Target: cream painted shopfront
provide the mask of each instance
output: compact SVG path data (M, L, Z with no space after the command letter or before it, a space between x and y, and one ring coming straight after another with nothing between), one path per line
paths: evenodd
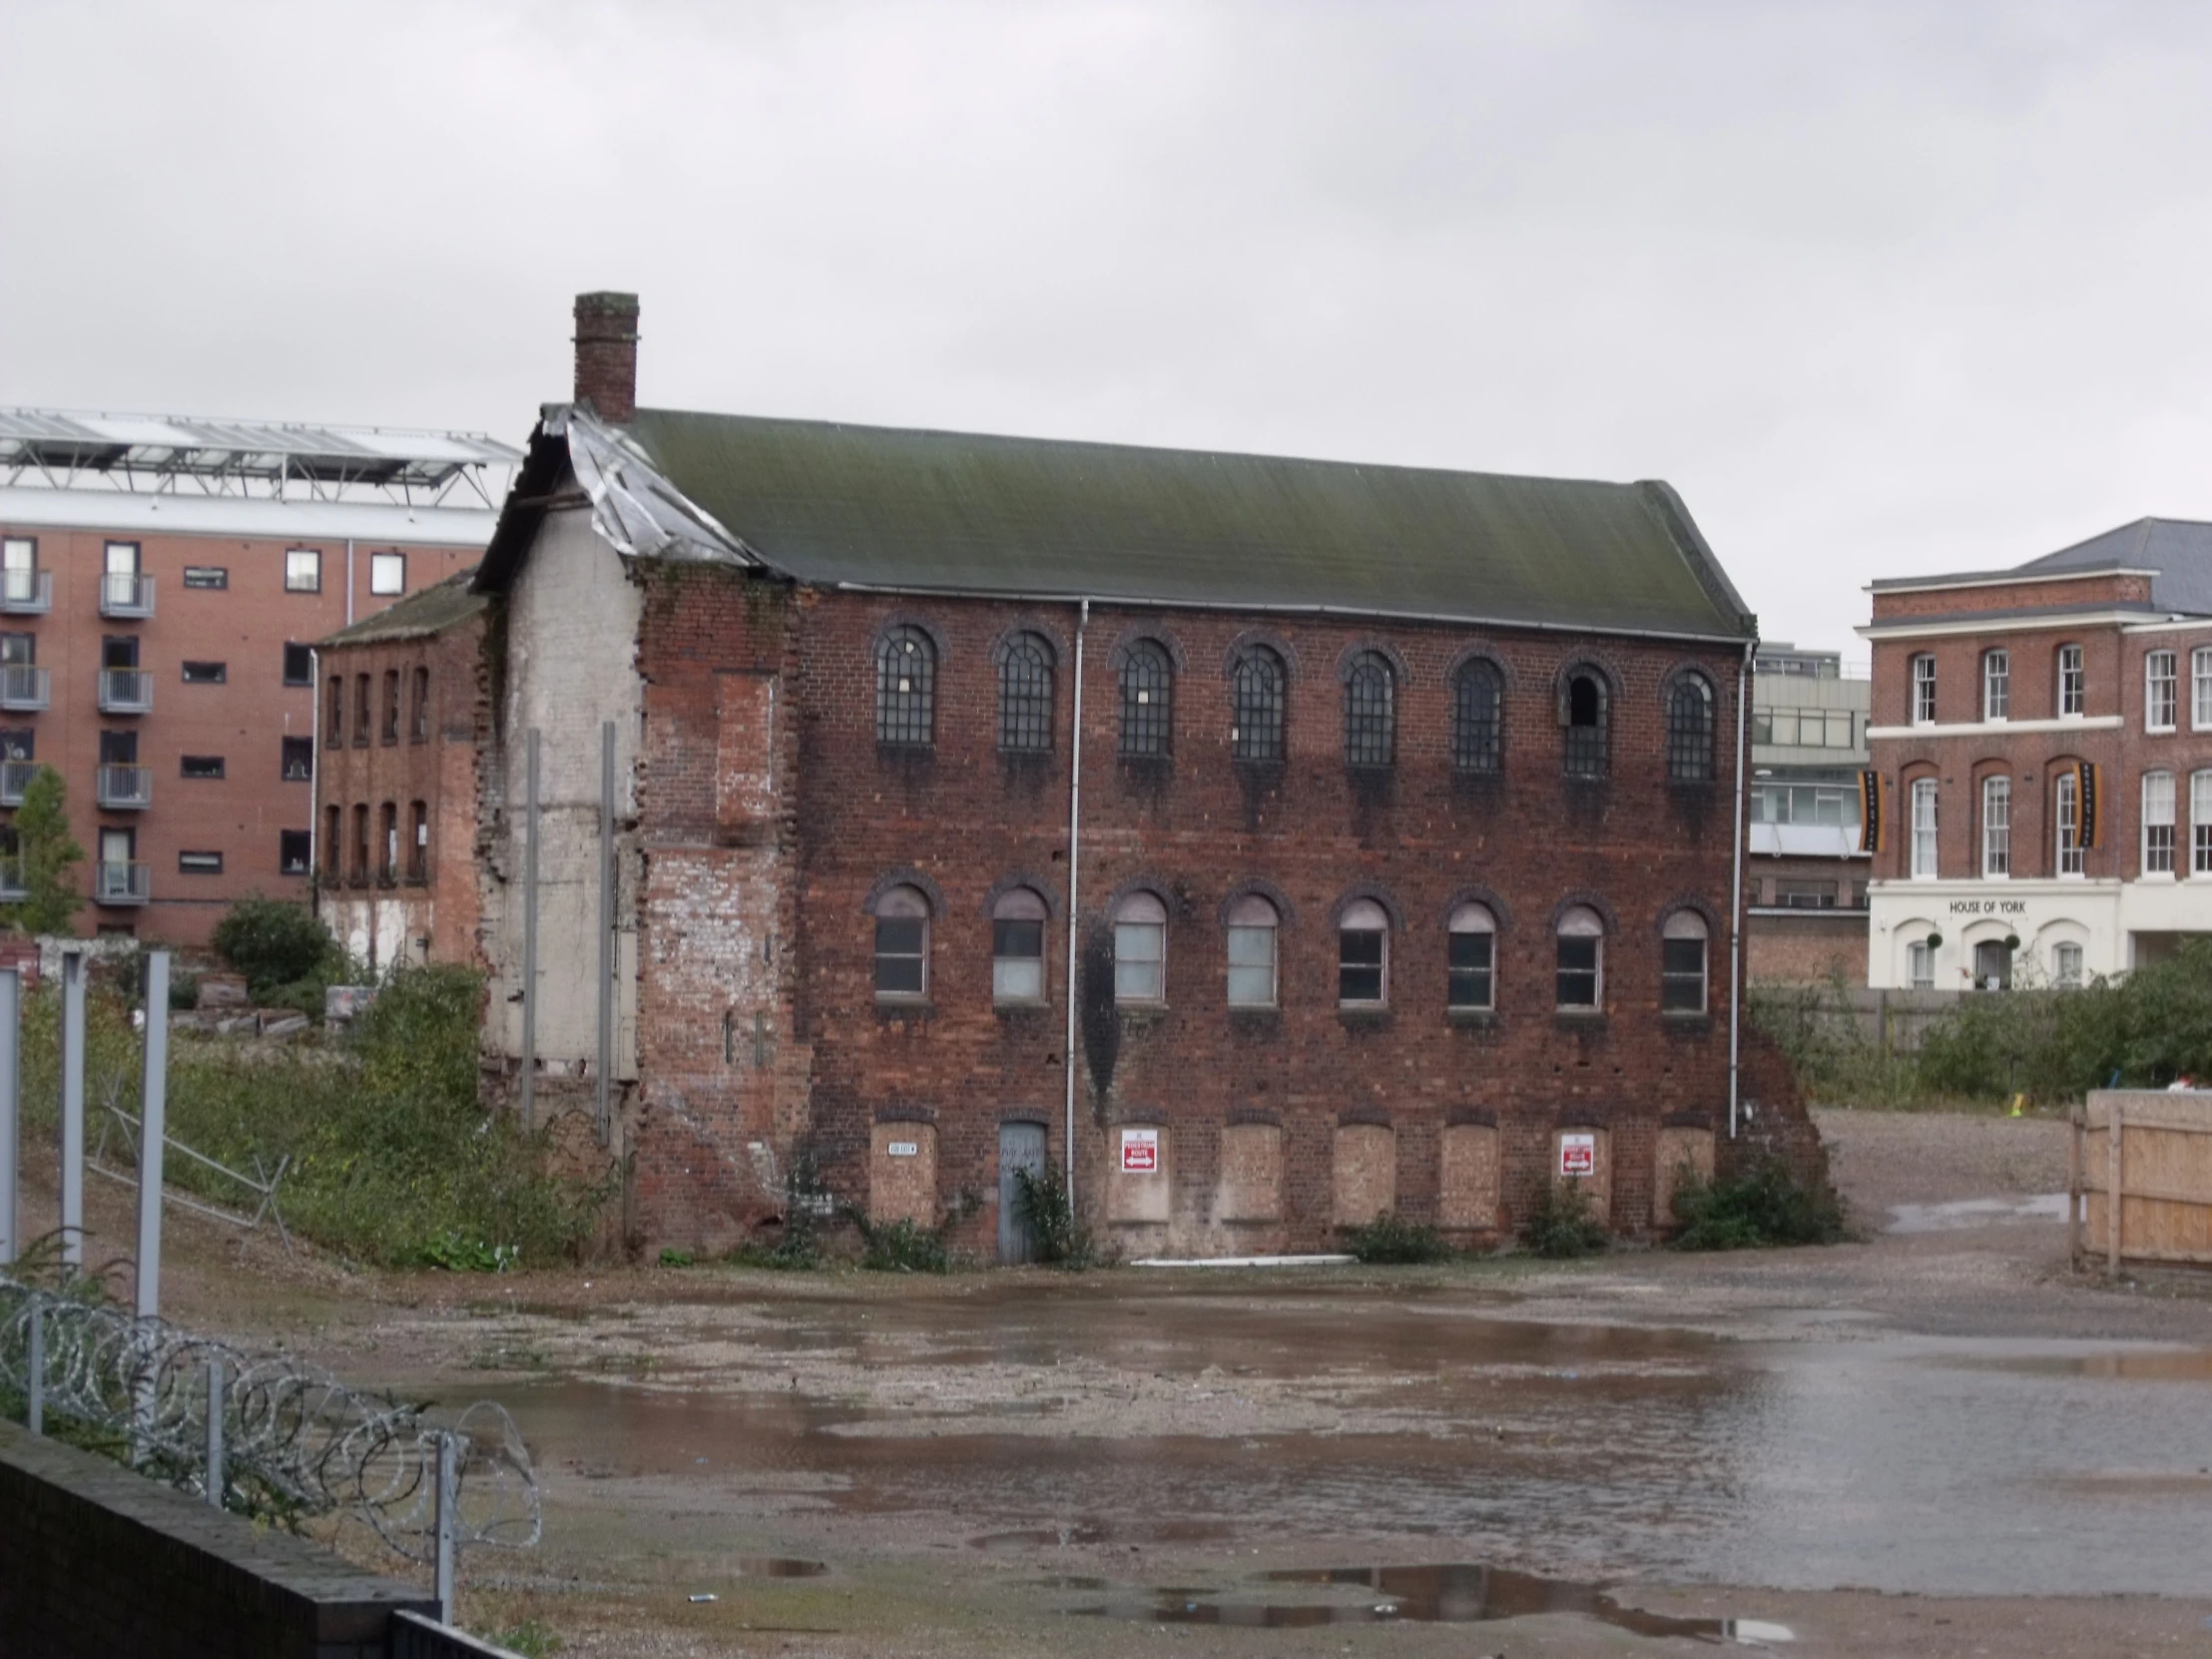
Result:
M1876 987L1957 989L2075 982L2153 962L2170 951L2181 934L2212 933L2212 879L2036 879L1904 880L1875 883L1871 890L1870 983Z

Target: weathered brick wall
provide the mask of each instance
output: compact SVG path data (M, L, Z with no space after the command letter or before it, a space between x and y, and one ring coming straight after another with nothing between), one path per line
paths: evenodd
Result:
M1878 623L1964 612L1989 612L2058 607L2091 607L2125 603L2143 604L2150 599L2151 577L2140 574L2113 574L2062 580L2032 580L1900 592L1877 592L1873 597L1873 619Z
M1847 985L1865 985L1868 971L1868 918L1863 911L1847 917L1825 917L1817 910L1799 914L1750 916L1746 920L1747 983L1819 983L1840 976Z
M0 1653L50 1659L383 1659L391 1613L403 1608L435 1616L432 1601L411 1586L360 1571L301 1539L207 1507L204 1503L106 1460L0 1420Z

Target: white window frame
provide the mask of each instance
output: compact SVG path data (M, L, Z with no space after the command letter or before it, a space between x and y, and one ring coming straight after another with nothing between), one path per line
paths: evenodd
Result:
M2192 705L2192 729L2198 731L2212 731L2212 645L2194 648L2191 655Z
M2052 982L2057 988L2077 988L2083 983L2084 951L2080 943L2072 941L2059 941L2052 946Z
M1912 657L1911 706L1911 724L1919 726L1936 724L1936 659L1933 654L1924 653Z
M395 597L406 593L406 556L404 552L391 550L369 553L369 591L372 597Z
M2085 850L2080 842L2080 825L2078 780L2071 770L2058 774L2054 786L2054 871L2061 878L2082 878L2085 874Z
M1982 659L1982 719L1989 723L2003 722L2009 719L2009 652L2000 648L1984 651Z
M1346 1008L1375 1009L1388 1007L1390 998L1391 930L1389 917L1382 905L1371 899L1360 899L1347 906L1339 917L1338 929L1339 951L1339 1005ZM1378 935L1382 956L1378 970L1378 994L1374 997L1348 997L1343 994L1342 975L1348 966L1365 971L1370 964L1346 962L1344 954L1346 937L1354 933Z
M881 947L879 934L871 944L870 981L877 1002L914 1005L925 1001L930 992L933 918L927 896L910 885L892 888L876 901L870 925L884 921L918 921L920 927L918 951L921 981L917 990L883 989L876 980L876 965L886 957L901 961L910 957L906 951L886 952Z
M2176 729L2178 690L2177 682L2178 668L2177 653L2163 649L2147 652L2144 659L2144 684L2145 688L2144 729L2147 733L2171 733Z
M1279 978L1281 917L1275 905L1262 895L1248 894L1239 898L1230 908L1225 929L1226 975L1225 991L1229 1008L1270 1009L1279 1006Z
M1985 776L1981 789L1981 873L1984 879L2009 879L2009 811L2011 795L2011 781L2008 775Z
M1159 1006L1165 1003L1166 970L1167 910L1163 900L1147 890L1125 895L1114 911L1115 1002L1124 1006ZM1145 991L1139 981L1149 974L1151 988Z
M1661 979L1661 1013L1685 1017L1706 1014L1709 1010L1710 953L1710 930L1703 917L1693 910L1679 909L1668 916L1662 930ZM1667 946L1693 940L1699 945L1698 964L1694 974L1667 966ZM1670 1001L1669 992L1694 982L1695 1004L1674 1005Z
M1935 988L1935 947L1924 937L1909 941L1907 948L1907 973L1908 987L1916 989Z
M286 593L319 593L321 589L321 550L314 548L287 548L284 553L283 588Z
M1453 1012L1467 1014L1493 1012L1496 1007L1498 967L1497 935L1495 917L1484 904L1470 902L1458 906L1449 918L1447 933L1453 939L1464 936L1479 936L1487 941L1489 959L1486 969L1454 968L1447 957L1447 1007ZM1454 983L1479 972L1487 979L1488 995L1482 1002L1455 1002L1450 999Z
M2190 810L2192 840L2190 875L2194 878L2212 877L2212 770L2200 770L2190 777Z
M1556 930L1555 943L1571 938L1588 938L1594 941L1593 994L1589 1003L1556 1003L1559 1008L1570 1013L1599 1013L1605 1008L1605 934L1602 918L1591 908L1577 905L1561 917ZM1580 972L1584 970L1566 970L1557 965L1555 951L1555 999L1557 974L1566 971Z
M994 1003L1031 1005L1044 1003L1048 999L1049 909L1042 896L1028 886L1017 886L1001 894L992 905L992 991ZM998 945L998 923L1032 923L1038 928L1038 946L1035 956L1001 954Z
M2056 678L2057 700L2056 716L2062 719L2076 719L2084 717L2086 709L2086 682L2083 647L2078 644L2065 644L2058 649Z
M2141 875L2147 879L2173 879L2175 875L2175 779L2171 772L2159 770L2144 773L2141 786Z
M1915 780L1910 791L1911 878L1935 880L1938 876L1939 856L1937 837L1938 817L1937 781L1932 778Z

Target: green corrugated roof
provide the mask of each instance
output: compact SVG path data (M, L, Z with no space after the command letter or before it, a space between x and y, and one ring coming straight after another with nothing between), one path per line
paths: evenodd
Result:
M643 409L626 429L672 484L775 565L808 583L1412 615L1742 638L1756 628L1671 489L1662 484L1618 484Z
M393 640L431 637L483 610L489 601L470 590L477 567L472 565L383 609L317 642L317 649Z

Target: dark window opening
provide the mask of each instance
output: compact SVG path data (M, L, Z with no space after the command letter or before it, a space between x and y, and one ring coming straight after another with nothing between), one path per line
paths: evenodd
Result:
M344 684L342 676L333 676L327 681L326 742L334 746L342 743L344 730L343 715L343 694Z
M186 755L181 758L181 777L188 779L219 780L224 778L226 773L226 758L218 756L198 756Z
M189 566L184 567L183 586L189 589L222 590L228 588L228 571L227 567Z
M1124 757L1141 759L1164 758L1170 753L1172 729L1172 673L1165 651L1152 642L1140 642L1130 647L1120 672L1121 712L1120 752Z
M1284 758L1287 673L1281 658L1266 647L1251 647L1239 656L1232 674L1232 755L1237 761L1275 764Z
M369 827L370 809L366 804L356 805L353 811L354 841L352 863L352 879L357 884L366 882L369 868Z
M135 731L102 730L99 741L99 760L102 765L136 765L138 760L138 735Z
M1686 675L1675 682L1669 691L1667 713L1669 777L1676 782L1710 782L1714 775L1714 703L1712 689L1702 676Z
M1562 714L1565 731L1564 763L1566 772L1573 777L1595 778L1604 776L1607 768L1607 700L1603 683L1594 673L1582 672L1569 677L1562 701Z
M384 673L384 706L380 741L388 746L398 741L401 701L400 676L397 670L389 670Z
M1489 662L1473 661L1462 666L1454 686L1452 754L1454 768L1462 773L1491 774L1499 770L1500 753L1502 688L1497 669Z
M370 740L370 728L372 719L371 700L371 680L368 674L360 674L355 677L354 686L355 705L353 742L355 746L366 746Z
M184 873L219 874L224 871L224 853L218 850L205 850L199 851L181 850L179 854L179 871Z
M396 880L398 868L398 823L396 805L388 802L380 808L380 847L379 878L387 884Z
M281 780L287 782L306 782L311 780L313 763L313 746L310 739L284 736L280 741Z
M1357 767L1388 767L1394 759L1394 677L1389 662L1378 652L1363 652L1353 663L1346 685L1346 756L1348 764Z
M182 677L184 682L190 684L222 684L227 682L227 664L222 662L198 661L185 661L182 666Z
M426 804L417 800L410 807L409 847L407 872L410 880L421 881L426 879L429 854L429 838Z
M1382 1003L1384 999L1385 932L1377 928L1345 928L1340 931L1340 1001L1344 1003Z
M999 666L999 746L1006 753L1037 754L1050 752L1053 694L1051 659L1044 641L1026 633L1008 642Z
M428 668L418 667L413 670L412 681L413 696L412 703L411 741L415 743L427 742L429 734L430 708L430 679Z
M313 673L313 649L305 644L287 642L283 647L283 683L288 686L311 686Z
M903 626L888 630L876 647L877 686L877 739L880 744L905 747L927 747L933 742L934 685L935 655L929 638L919 629Z
M311 833L307 830L281 830L279 834L279 874L301 877L309 873L311 856Z
M140 642L137 636L104 636L102 644L102 668L110 671L138 669L140 657Z

